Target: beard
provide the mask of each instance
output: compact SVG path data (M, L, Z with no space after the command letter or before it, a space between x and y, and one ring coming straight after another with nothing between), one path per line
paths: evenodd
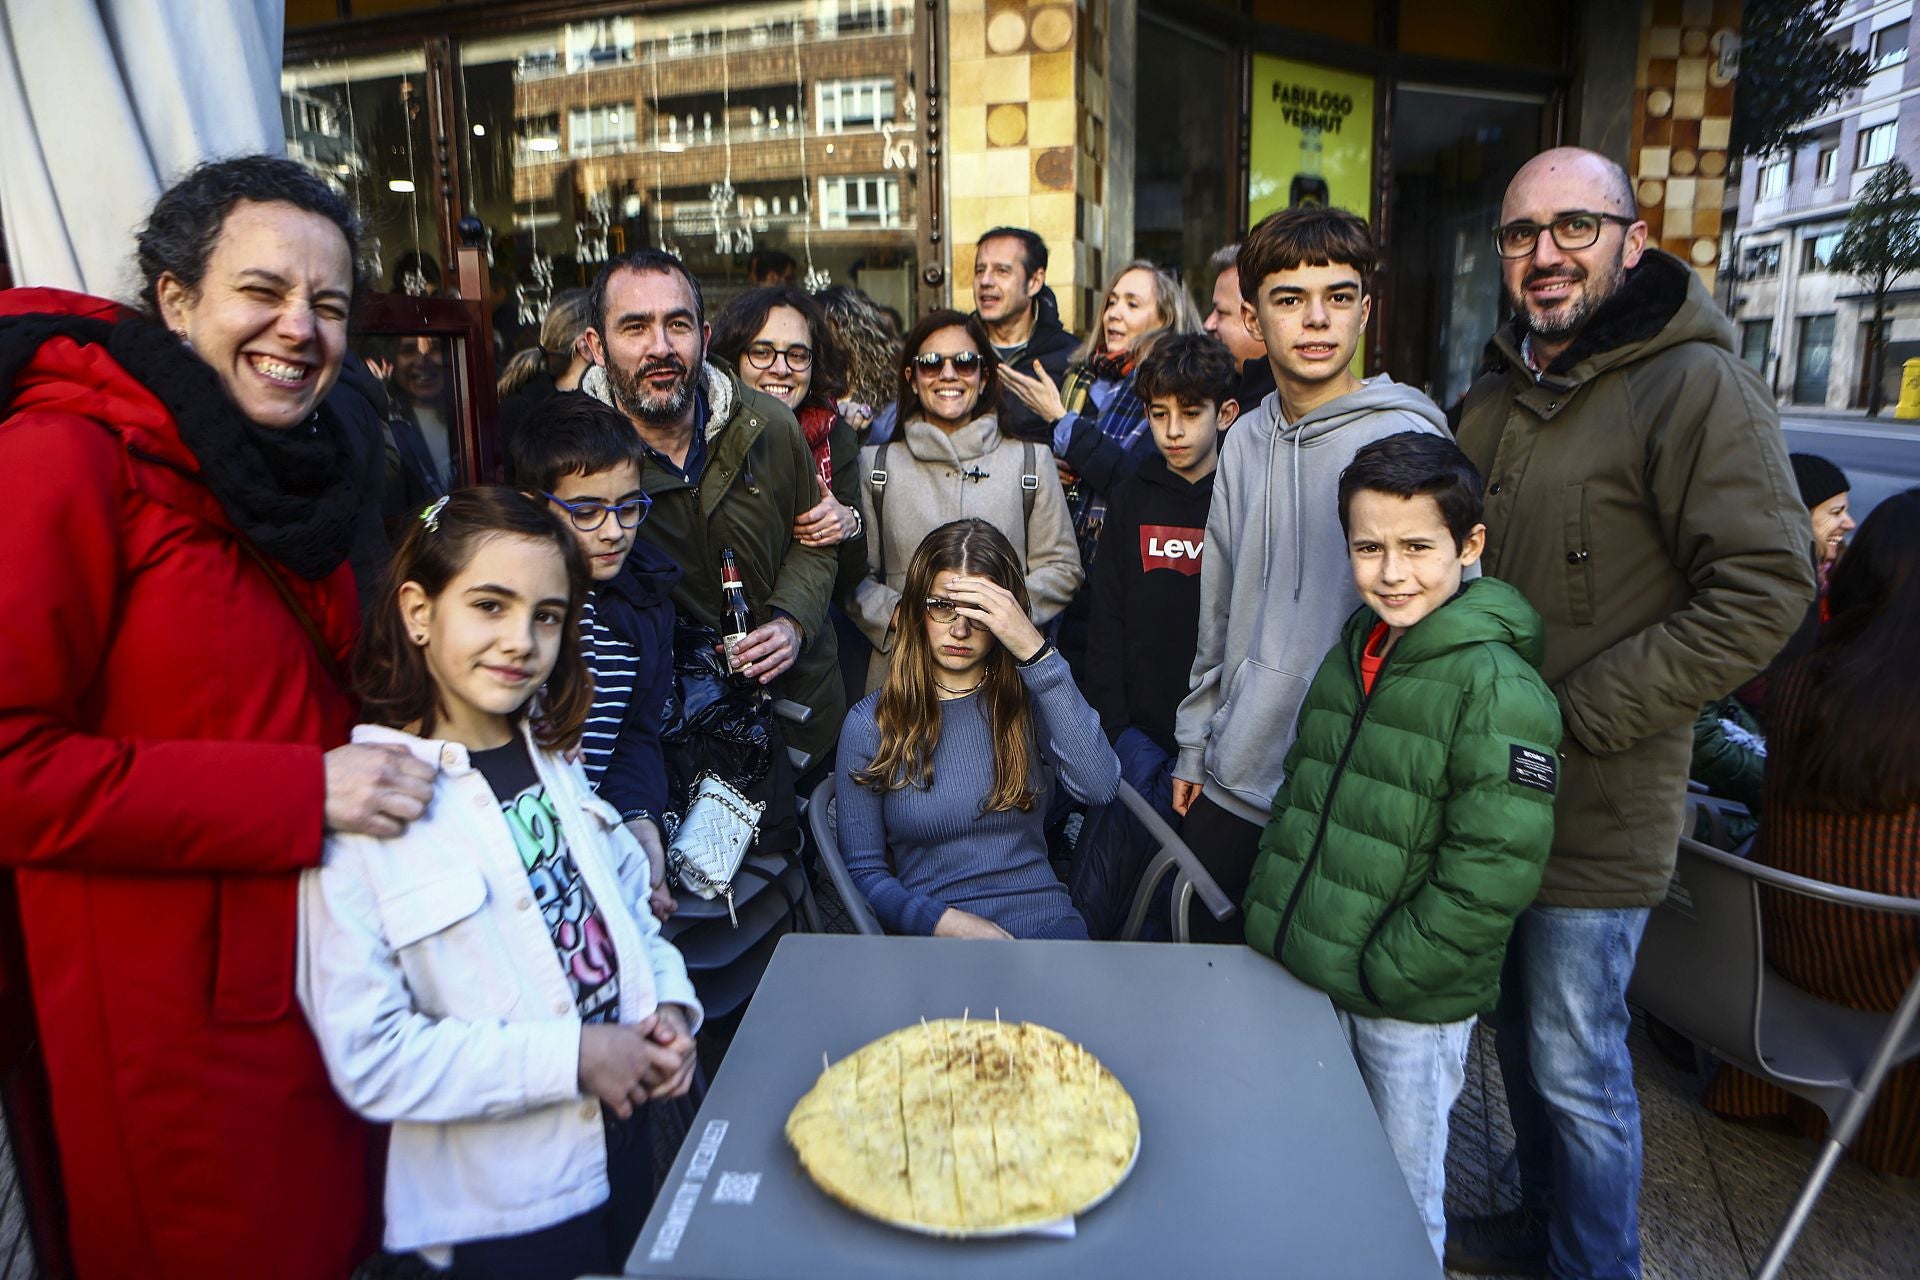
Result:
M694 381L700 361L696 360L691 368L675 355L645 362L628 371L609 361L607 368L610 383L621 408L632 417L649 423L666 424L678 422L684 415L694 395ZM647 378L664 370L675 371L676 381L664 391L654 392L646 383Z
M1531 332L1550 341L1565 341L1580 331L1598 309L1621 287L1624 277L1623 254L1604 262L1592 273L1570 262L1552 270L1530 270L1523 278L1519 292L1510 291L1510 301ZM1524 290L1537 283L1557 279L1575 281L1579 287L1557 306L1543 310L1531 303Z

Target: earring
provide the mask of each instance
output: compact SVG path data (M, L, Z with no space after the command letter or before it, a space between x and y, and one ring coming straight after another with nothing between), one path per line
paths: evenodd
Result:
M182 328L173 330L174 335L178 338L184 347L191 351L193 348L190 338L186 330Z
M423 634L417 633L412 636L413 642L417 645L424 645L427 641L427 636Z

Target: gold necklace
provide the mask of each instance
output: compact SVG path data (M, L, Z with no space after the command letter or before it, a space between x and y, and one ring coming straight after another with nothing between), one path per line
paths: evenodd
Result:
M979 690L985 680L984 676L973 685L965 689L956 689L945 685L936 679L931 680L938 689L955 697L965 696Z

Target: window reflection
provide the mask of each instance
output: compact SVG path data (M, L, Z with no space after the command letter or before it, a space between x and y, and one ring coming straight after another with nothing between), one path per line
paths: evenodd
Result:
M494 263L511 271L519 333L532 333L556 291L588 283L605 259L645 245L678 253L702 281L710 310L747 283L748 260L757 252L789 253L797 262L796 284L852 283L905 315L913 310L917 100L912 75L912 6L902 0L782 0L603 18L495 39L463 41L457 52L465 109L462 140L468 202L489 229Z
M363 265L378 288L423 296L442 289L442 264L436 259L439 231L432 206L430 129L427 118L424 53L406 52L288 65L282 72L281 109L288 156L310 167L350 200L364 222Z

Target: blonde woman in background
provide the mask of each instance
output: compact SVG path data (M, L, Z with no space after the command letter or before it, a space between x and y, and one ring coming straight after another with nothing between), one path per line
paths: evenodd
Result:
M587 290L575 288L555 294L539 330L539 346L514 354L503 370L497 382L502 448L539 405L557 392L576 390L589 362L579 341L590 321Z

